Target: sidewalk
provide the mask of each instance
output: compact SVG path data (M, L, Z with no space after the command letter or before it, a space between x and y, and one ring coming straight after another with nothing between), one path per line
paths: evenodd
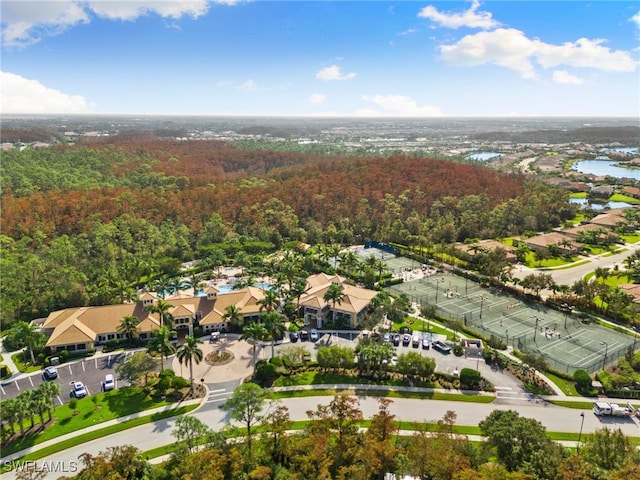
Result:
M11 356L20 351L20 350L12 352L7 352L2 341L0 341L0 356L1 354L3 359L0 363L6 365L9 369L11 373L10 377L2 381L10 381L20 377L22 374L18 369L11 357Z
M207 394L202 398L185 401L152 409L146 410L87 427L83 429L69 433L53 439L37 444L5 457L1 457L2 462L10 462L31 453L72 438L113 425L114 425L134 419L153 415L157 413L165 412L183 406L196 404L200 404L207 398Z
M496 397L495 392L488 392L472 390L441 389L422 387L397 386L383 385L357 384L314 384L312 385L299 385L279 387L273 387L268 390L275 392L281 392L332 389L337 390L353 390L401 392L426 393L436 393L452 394L474 396L481 396Z

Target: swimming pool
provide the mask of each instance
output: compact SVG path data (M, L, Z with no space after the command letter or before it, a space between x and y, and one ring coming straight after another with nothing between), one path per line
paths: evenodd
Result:
M215 286L221 294L229 293L233 291L233 285L224 284L226 285L221 285ZM252 286L265 290L271 290L276 287L273 285L265 283L257 283ZM200 291L197 296L206 296L206 293L204 291Z

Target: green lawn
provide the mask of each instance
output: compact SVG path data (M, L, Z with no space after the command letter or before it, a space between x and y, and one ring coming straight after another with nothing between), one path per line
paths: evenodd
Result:
M30 373L41 370L43 368L38 365L30 365L30 361L29 354L26 354L27 358L25 362L25 352L19 352L12 355L11 357L14 363L20 372L25 373Z
M149 409L165 406L171 403L165 400L156 401L143 393L141 389L135 387L118 389L105 393L100 393L78 400L75 412L71 410L68 404L57 407L53 412L53 422L41 433L34 432L4 448L2 455L6 455L87 427ZM39 418L35 417L36 430L39 425ZM26 428L31 424L27 418L24 423ZM98 398L97 404L93 402L92 398ZM18 426L15 431L20 431ZM45 419L49 418L45 413Z
M62 441L61 441L28 454L21 458L21 460L36 460L66 449L131 428L150 423L167 418L186 414L195 409L198 405L189 405L180 407L170 410L136 418L90 432ZM3 466L0 470L2 472L6 472L9 466ZM7 455L11 453L8 449L3 449L3 454Z
M528 252L525 257L525 263L528 267L535 268L542 268L557 267L572 264L580 259L577 257L558 257L546 259L540 261L535 258L534 252Z
M621 239L622 239L627 243L635 243L640 242L640 233L638 234L625 234L621 235Z
M576 391L575 387L575 383L573 381L562 378L550 373L545 372L545 376L554 382L566 395L571 396L580 396L580 394Z
M636 205L640 204L640 200L637 199L633 197L618 193L614 193L609 199L609 201L614 202L624 202L628 203L632 205Z

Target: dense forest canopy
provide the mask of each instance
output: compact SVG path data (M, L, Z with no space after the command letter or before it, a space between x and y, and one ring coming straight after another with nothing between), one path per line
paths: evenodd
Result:
M3 282L2 323L46 314L52 309L85 303L100 303L95 286L105 281L106 271L134 262L184 261L197 257L208 244L236 239L265 241L277 247L290 240L312 243L358 243L372 239L418 245L448 244L468 238L498 237L548 229L573 216L575 206L568 204L566 193L518 175L500 173L484 167L411 156L377 157L320 156L306 153L240 149L219 141L165 141L138 136L97 141L86 145L5 151L1 167L3 214L1 218Z

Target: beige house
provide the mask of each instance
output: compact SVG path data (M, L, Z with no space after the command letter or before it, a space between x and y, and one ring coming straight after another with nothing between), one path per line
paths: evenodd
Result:
M151 332L160 328L160 320L157 314L148 312L147 308L159 299L154 293L143 293L137 302L117 305L69 308L51 313L41 326L49 336L46 346L57 353L65 349L70 352L87 351L113 340L124 340L124 335L117 332L118 327L124 316L132 316L138 318L139 339L144 340L150 338ZM168 312L172 315L175 329L185 331L191 334L194 326L200 325L206 333L213 331L228 331L231 327L224 317L226 309L229 305L236 305L241 315L241 327L245 324L259 319L260 307L258 303L265 296L262 289L251 287L222 294L214 287L210 287L205 290L206 296L170 298L166 300L172 307Z
M322 328L323 323L334 320L334 312L332 302L325 301L324 296L332 285L339 285L342 289L343 297L341 301L335 305L335 316L336 322L350 328L357 328L365 316L372 299L377 295L376 291L358 287L344 283L344 278L337 275L332 276L322 273L308 277L307 282L307 289L304 295L300 297L299 306L303 312L305 324Z
M547 233L521 240L523 242L533 251L537 251L548 250L549 246L552 245L556 246L561 253L571 255L576 254L580 251L581 245L570 236L563 233L555 232Z

